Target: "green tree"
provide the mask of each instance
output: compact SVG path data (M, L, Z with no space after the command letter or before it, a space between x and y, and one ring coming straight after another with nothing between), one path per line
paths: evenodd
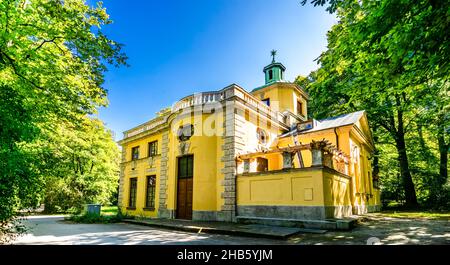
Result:
M431 93L422 96L420 100L421 106L417 108L416 118L415 122L417 135L415 139L411 139L411 145L414 150L411 155L419 157L421 170L420 174L427 178L428 195L426 199L429 205L440 205L449 204L450 200L450 190L448 186L448 156L450 145L450 99L447 79L444 81L429 80L426 84ZM439 165L437 168L429 165Z
M112 193L115 192L118 182L118 174L120 153L117 144L113 141L113 137L110 131L106 130L103 123L99 119L86 118L84 122L79 128L75 128L71 125L61 124L56 132L49 133L45 143L49 145L44 148L53 154L47 162L55 165L49 172L50 175L46 182L45 191L45 212L66 212L70 210L80 211L86 203L93 203L108 204Z
M39 200L39 195L42 189L42 178L36 168L30 165L29 161L34 159L36 151L26 143L33 139L36 129L32 123L32 118L29 112L30 107L27 103L25 98L21 96L15 91L8 86L0 85L0 244L4 241L5 235L8 236L14 233L19 226L15 225L11 226L11 222L15 223L14 218L16 211L20 208L34 206Z
M317 102L312 105L321 106L322 110L316 110L319 116L363 109L367 110L373 127L382 138L395 146L399 171L406 204L412 206L417 205L417 196L411 172L411 163L406 141L410 134L418 135L412 130L419 117L428 124L432 124L440 113L448 107L448 101L436 99L440 96L448 97L448 67L450 46L448 42L448 32L450 21L448 13L449 7L448 1L399 1L385 0L381 1L333 0L312 0L313 5L328 5L327 10L337 15L339 21L328 34L328 47L319 60L321 66L317 73L316 82L310 85L308 91ZM440 119L443 123L436 127L438 134L449 127L446 119ZM441 162L443 175L448 151L442 148ZM440 141L446 143L445 138Z
M45 182L45 176L54 176L66 161L67 157L60 157L55 153L50 152L49 134L61 130L61 123L68 130L81 130L86 120L86 116L95 113L98 107L107 105L107 90L103 87L104 75L108 65L125 65L126 57L121 51L122 45L108 38L102 32L101 27L112 22L100 1L95 7L91 7L81 0L58 1L54 0L2 0L0 5L0 162L0 221L6 228L16 215L17 209L35 205L39 202ZM60 159L53 159L53 164L45 163L53 156ZM102 168L100 161L97 168ZM116 156L111 153L113 161ZM113 139L108 139L109 144Z

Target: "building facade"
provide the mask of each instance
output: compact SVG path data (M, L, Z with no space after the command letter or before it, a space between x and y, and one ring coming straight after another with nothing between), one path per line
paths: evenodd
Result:
M365 112L361 111L322 120L308 119L308 94L296 84L284 81L285 66L274 61L263 69L266 84L249 92L234 83L220 90L189 95L181 99L172 106L157 113L154 119L124 132L124 137L119 143L122 147L122 157L120 177L119 204L122 213L134 216L181 219L231 221L258 219L277 220L322 220L345 217L378 210L380 206L380 194L377 183L377 176L372 174L372 156L374 148L370 130Z

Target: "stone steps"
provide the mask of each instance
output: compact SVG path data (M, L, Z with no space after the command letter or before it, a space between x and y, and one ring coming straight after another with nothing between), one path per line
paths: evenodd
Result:
M295 234L303 232L301 228L271 226L255 224L247 224L249 225L224 222L212 222L183 220L161 219L143 219L139 220L129 219L124 219L123 222L137 225L141 225L188 232L201 233L219 234L239 236L255 237L277 239L284 240Z
M238 223L251 224L257 224L278 226L293 227L303 228L303 232L318 233L323 233L327 230L351 230L356 224L357 218L334 219L318 220L304 220L296 219L274 218L264 217L242 216L236 216Z

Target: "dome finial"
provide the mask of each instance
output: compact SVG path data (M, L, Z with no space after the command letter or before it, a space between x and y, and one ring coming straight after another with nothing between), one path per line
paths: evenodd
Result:
M275 58L277 51L273 49L271 52L272 59L272 63L276 62L275 61Z

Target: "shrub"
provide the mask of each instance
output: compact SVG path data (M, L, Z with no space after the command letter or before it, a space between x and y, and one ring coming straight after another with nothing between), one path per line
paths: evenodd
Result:
M66 220L71 221L77 223L85 223L89 224L96 223L114 223L122 221L122 217L118 215L100 215L92 213L86 212L82 214L69 216Z

